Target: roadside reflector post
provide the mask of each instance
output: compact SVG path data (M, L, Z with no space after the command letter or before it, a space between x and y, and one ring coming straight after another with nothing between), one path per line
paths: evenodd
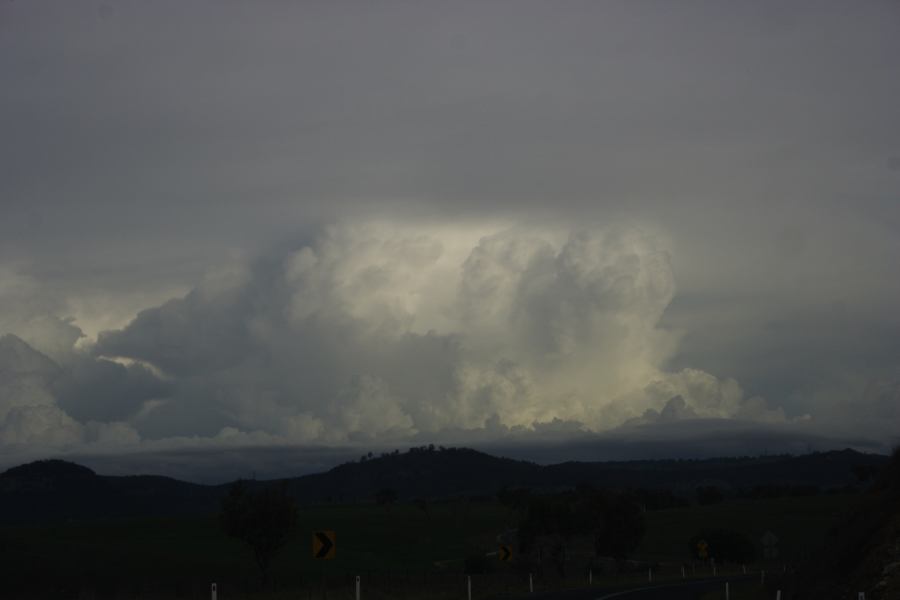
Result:
M746 575L746 565L742 565L743 574Z
M589 585L592 585L592 569L589 569Z
M683 565L681 566L682 578L685 579L686 577L686 573L685 566Z
M859 592L858 595L858 600L865 600L865 592Z
M211 585L211 600L217 600L217 584L213 582Z
M471 580L471 576L467 574L467 594L468 600L472 600Z
M356 594L355 596L356 600L361 600L361 580L359 575L358 574L355 578L355 590Z
M725 582L725 598L726 600L730 600L730 591L729 582Z
M781 600L782 596L782 593L780 589L776 591L776 600Z
M533 576L530 572L529 574L529 592L532 593L533 593Z
M648 568L648 582L652 582L652 568Z
M715 564L713 566L713 576L717 576L717 568Z
M765 570L762 570L761 573L761 584L764 584L765 580Z

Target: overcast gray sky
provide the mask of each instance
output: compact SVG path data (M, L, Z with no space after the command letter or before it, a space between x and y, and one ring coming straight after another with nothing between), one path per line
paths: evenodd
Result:
M386 446L427 439L486 443L599 434L625 440L635 427L669 432L674 439L724 421L794 432L801 439L893 443L900 424L900 290L900 8L898 2L185 2L4 0L0 6L0 334L15 334L0 340L0 445L10 460L47 455L196 452L250 446Z

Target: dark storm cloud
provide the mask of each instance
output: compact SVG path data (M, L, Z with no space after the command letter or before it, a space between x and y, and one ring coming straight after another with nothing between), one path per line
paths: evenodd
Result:
M550 464L574 460L587 461L650 460L669 459L673 457L701 459L715 457L790 454L794 455L852 447L858 451L883 454L889 452L889 447L864 437L826 437L802 425L764 425L736 420L714 420L696 419L679 422L625 427L602 434L591 434L553 441L516 443L507 441L490 442L479 445L487 451L507 456Z
M78 421L122 421L134 416L147 401L166 397L171 394L170 385L153 374L150 370L139 364L124 365L104 360L96 360L86 357L81 357L67 365L65 376L54 382L58 406Z
M386 321L373 307L355 304L299 327L278 311L294 310L323 281L285 281L282 262L324 236L323 223L394 221L407 231L443 222L450 231L425 236L445 246L461 236L472 251L495 220L541 229L608 231L624 225L646 232L670 256L670 291L632 313L613 303L612 313L653 323L634 341L608 323L587 355L619 367L650 390L632 387L635 411L607 416L612 424L649 414L690 416L690 409L838 423L881 439L894 415L890 389L900 379L900 11L894 3L0 3L0 326L69 371L71 388L32 381L36 409L17 408L16 440L42 430L58 441L99 437L87 423L119 423L115 439L270 435L298 405L332 396L339 380L343 409L314 412L287 427L308 436L350 410L341 430L423 422L432 411L417 406L422 397L441 404L464 358L487 350L459 344L474 332L472 307L534 319L531 327L483 319L508 347L525 344L530 350L466 378L468 390L490 389L490 410L471 408L471 421L454 427L483 427L492 414L541 405L532 395L560 384L535 383L513 364L577 341L574 315L590 314L596 288L571 286L553 296L540 276L559 276L525 238L497 243L487 264L503 282L528 281L507 304L489 302L493 271L479 281L471 261L469 303L439 317L421 308L403 314L436 326L389 342L365 328ZM347 266L367 249L315 249ZM378 288L379 266L357 280L361 298ZM562 420L591 421L563 402ZM629 264L619 245L608 250L618 266ZM503 263L509 257L538 256L532 264ZM112 364L100 356L137 358L138 363ZM317 272L357 277L349 270L320 268Z
M369 447L364 450L321 446L291 446L251 447L232 449L225 448L207 449L184 449L149 452L105 454L76 454L66 458L87 466L102 474L115 475L151 474L168 476L173 478L210 484L220 484L240 479L269 479L293 477L325 471L339 464L359 459L361 454L373 450Z

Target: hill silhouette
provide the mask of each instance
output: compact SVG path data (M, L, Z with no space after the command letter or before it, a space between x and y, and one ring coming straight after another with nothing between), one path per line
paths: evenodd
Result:
M43 460L12 468L0 475L0 522L23 522L95 519L100 518L146 516L167 516L210 513L217 509L221 493L219 489L159 476L101 476L86 467L62 460Z
M726 495L760 487L770 489L790 486L823 489L860 485L860 473L873 472L887 464L888 457L845 450L798 456L777 456L688 460L671 460L612 462L573 462L543 466L534 463L493 456L467 448L436 448L430 446L372 456L368 454L359 461L342 464L326 472L283 480L292 496L301 504L372 502L385 489L398 499L493 496L502 488L530 488L537 492L567 489L585 483L597 488L668 490L688 496L699 486L716 486ZM171 516L215 513L229 485L202 485L160 476L100 476L87 467L60 460L45 460L14 467L0 474L0 522L10 523L148 516ZM249 481L251 487L267 485L273 482Z

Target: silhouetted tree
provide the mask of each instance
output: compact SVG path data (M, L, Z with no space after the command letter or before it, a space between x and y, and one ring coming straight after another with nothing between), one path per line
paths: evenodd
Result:
M593 538L595 551L598 556L609 556L622 561L639 546L645 532L645 524L642 507L636 498L629 494L602 491L583 496L580 503L579 518L589 529Z
M390 488L383 488L376 493L375 497L377 504L388 507L397 500L397 492Z
M572 499L569 495L548 496L536 496L530 499L525 517L520 522L518 532L520 549L524 554L536 550L540 563L545 556L549 558L561 577L565 577L566 547L568 539L582 528L575 511Z
M263 582L267 581L269 567L272 559L287 541L297 521L297 508L287 492L286 485L268 487L255 492L250 491L245 481L239 480L232 485L227 496L223 499L220 520L221 526L227 535L237 538L249 546L260 571Z
M644 516L640 505L633 495L602 490L595 491L587 486L581 486L578 491L551 496L537 496L530 499L526 515L520 523L518 531L521 552L526 553L536 550L539 558L549 557L561 576L565 575L566 547L569 537L581 533L590 533L598 556L609 556L621 561L637 548L645 532Z

